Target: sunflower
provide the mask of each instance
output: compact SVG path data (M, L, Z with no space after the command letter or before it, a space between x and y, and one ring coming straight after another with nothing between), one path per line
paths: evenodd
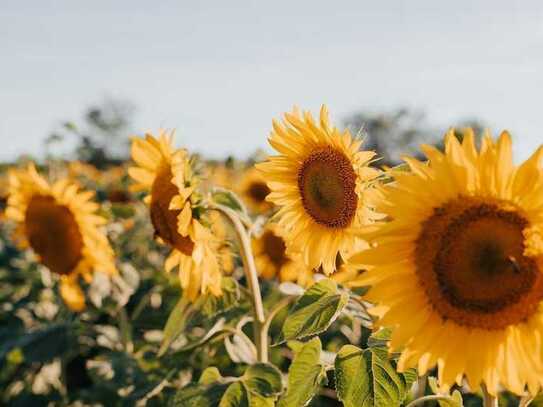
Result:
M221 243L213 234L210 227L210 218L206 216L200 205L201 198L197 192L198 178L193 174L187 151L179 149L175 151L172 146L172 133L161 132L159 137L155 138L152 134L146 134L145 139L135 138L132 143L132 157L139 166L129 168L129 174L137 183L133 186L132 190L147 190L151 192L143 199L150 207L150 215L156 237L161 241L173 249L165 263L165 269L169 272L178 266L181 285L189 300L195 300L199 295L209 292L217 296L221 294L221 268L217 250Z
M259 171L256 168L252 167L244 171L241 180L237 189L242 199L248 206L251 211L258 214L267 212L274 207L270 201L265 200L271 191Z
M80 275L89 284L92 280L92 274L95 269L111 275L116 274L113 252L105 235L98 228L106 223L105 219L95 214L99 207L91 199L94 193L78 191L78 186L67 179L62 179L51 185L38 173L32 163L27 170L14 170L10 172L8 206L6 210L6 217L16 222L15 240L23 247L31 247L42 263L53 272L61 276L60 293L67 306L75 311L82 311L86 305L84 295L79 285Z
M499 383L514 393L522 394L527 386L531 394L536 394L542 382L541 338L543 330L543 172L541 168L542 148L520 166L513 165L510 135L504 131L495 143L487 133L483 138L480 150L476 149L473 131L467 129L462 143L450 132L445 136L445 153L432 146L422 146L429 164L410 158L404 158L411 171L393 171L395 182L381 187L376 195L376 208L388 216L391 221L369 227L364 236L373 242L374 247L355 256L351 261L371 268L352 285L372 285L366 298L377 304L373 311L380 319L378 325L394 327L390 348L402 351L399 363L399 370L417 366L421 376L437 364L439 381L446 388L465 377L473 388L485 383L491 394L496 395Z
M280 225L288 232L285 236L288 250L299 251L308 267L315 269L321 267L327 275L336 269L336 258L338 254L344 258L347 252L351 250L358 239L355 232L361 226L369 222L376 216L372 210L366 206L365 194L371 182L379 173L368 165L376 153L368 151L359 151L361 141L353 139L348 131L341 132L329 124L327 108L321 107L319 123L315 123L310 113L306 112L302 115L295 109L293 113L286 113L284 124L274 121L269 143L281 154L269 158L266 162L257 165L272 192L267 196L268 200L281 207L276 216Z
M276 277L282 282L295 282L303 286L310 286L313 282L313 273L311 269L306 266L299 255L295 255L291 253L287 253L283 230L276 224L268 224L259 237L253 239L252 246L256 264L259 274L266 279L271 279Z

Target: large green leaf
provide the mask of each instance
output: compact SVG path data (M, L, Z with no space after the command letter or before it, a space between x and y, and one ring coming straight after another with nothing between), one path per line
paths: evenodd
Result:
M346 345L341 348L337 355L335 364L336 386L338 397L343 403L345 407L383 407L400 405L410 387L406 382L406 378L399 375L389 361L386 349L378 347L370 348L363 350L352 345Z
M222 377L217 367L207 367L202 373L198 382L199 384L208 385L222 380Z
M249 398L247 390L244 385L240 382L235 382L230 385L220 400L219 407L249 407Z
M177 392L171 404L174 406L207 407L273 407L277 398L282 391L282 380L280 371L271 364L258 363L248 367L243 376L239 378L230 377L226 378L222 377L218 369L214 367L210 367L204 370L197 384L190 385Z
M329 279L323 279L309 288L296 302L290 310L284 323L282 329L281 336L276 344L282 343L288 340L305 338L305 337L318 334L326 330L338 316L348 301L348 294L344 293L340 293L335 282Z
M180 407L209 407L218 406L224 394L228 387L228 384L215 382L209 385L204 385L200 384L190 385L178 391L170 403L171 406Z
M222 279L221 285L222 291L222 296L216 296L209 294L202 296L191 306L185 296L180 299L170 314L164 329L164 337L159 352L159 356L163 356L171 344L186 328L192 319L199 317L209 320L229 311L239 303L240 296L240 292L238 284L233 278L228 277ZM207 339L207 336L203 338Z
M316 337L299 347L289 368L288 375L288 384L286 393L280 400L279 407L302 406L306 405L314 396L325 375L324 367L320 364L321 346L320 338Z
M271 364L258 363L248 367L241 379L251 393L254 393L266 397L276 396L280 394L282 390L282 380L280 371Z
M186 298L182 297L177 303L172 311L169 316L164 329L164 335L162 343L158 353L159 357L163 355L167 350L172 342L182 333L185 326L188 314L188 310L189 304Z

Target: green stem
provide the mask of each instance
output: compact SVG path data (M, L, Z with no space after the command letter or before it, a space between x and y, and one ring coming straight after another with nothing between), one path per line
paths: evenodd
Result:
M254 339L257 351L257 358L259 362L268 363L268 339L266 325L266 320L258 278L257 272L249 236L238 214L230 208L219 204L214 203L211 208L220 212L230 220L236 231L241 244L241 251L248 287L252 295L254 319L253 323L254 335Z
M122 343L124 348L128 353L132 353L134 349L132 339L131 325L126 311L124 307L119 309L118 313L119 321L119 325L121 336Z
M415 395L415 399L418 399L424 397L426 389L428 373L425 374L417 378L417 386Z

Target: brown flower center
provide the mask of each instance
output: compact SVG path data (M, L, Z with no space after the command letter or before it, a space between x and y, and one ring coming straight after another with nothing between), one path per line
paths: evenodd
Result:
M247 193L255 202L260 203L265 202L267 195L271 192L265 182L254 181L250 184L247 190Z
M417 270L431 303L443 318L453 320L461 325L489 329L500 329L527 319L535 312L543 296L543 274L539 270L536 260L524 255L525 248L523 231L529 226L528 221L514 208L501 201L490 203L472 198L462 197L434 210L434 214L424 223L417 242L415 255Z
M310 154L302 164L298 174L298 186L304 208L314 221L321 225L331 228L345 228L349 226L354 218L359 200L356 191L356 176L349 158L343 153L330 147L326 147Z
M151 220L157 236L158 236L168 244L185 254L191 256L194 245L189 236L183 236L179 234L177 226L178 222L177 218L181 211L179 210L170 210L169 206L173 197L178 194L178 189L172 182L172 176L171 167L165 163L158 172L153 183L151 191L151 201L150 210Z
M284 241L281 237L276 235L271 231L267 230L262 236L263 248L266 255L270 260L276 267L280 267L286 263L287 263L289 259L286 255L286 247Z
M57 204L53 197L37 195L32 197L26 210L25 223L25 230L27 238L33 250L40 256L41 262L53 272L60 274L69 274L75 269L82 257L83 239L74 215L67 206Z

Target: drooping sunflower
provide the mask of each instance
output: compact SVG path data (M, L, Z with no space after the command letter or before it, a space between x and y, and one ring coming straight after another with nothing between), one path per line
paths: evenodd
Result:
M172 143L173 132L169 134L162 131L157 139L150 133L145 135L145 139L135 138L132 143L132 158L139 166L129 168L129 174L137 183L133 186L133 190L148 190L149 194L144 199L150 207L150 216L157 238L173 249L165 263L165 268L168 272L178 267L181 286L189 299L194 300L201 294L209 292L217 296L221 294L221 267L216 248L221 244L213 234L210 227L210 219L205 217L205 213L200 206L201 198L197 192L198 178L193 173L187 151L180 149L174 150Z
M99 207L91 199L95 193L88 191L80 191L78 186L67 179L62 179L51 185L37 172L33 164L26 170L14 170L10 173L8 206L6 210L6 216L17 224L14 238L20 246L31 248L43 264L53 272L61 276L60 293L67 306L75 311L82 311L85 307L85 298L79 283L80 276L90 284L93 271L100 271L113 276L116 272L114 254L104 233L100 231L100 226L105 224L106 220L102 217L95 214Z
M313 281L313 271L305 265L300 256L291 253L287 253L283 230L276 224L268 224L265 228L260 236L253 238L252 245L255 261L259 274L264 278L268 279L277 278L282 282L295 282L302 286L309 286Z
M273 204L269 201L265 199L271 191L259 171L256 168L252 167L244 171L237 189L241 197L252 212L259 214L267 212L273 208Z
M366 204L365 194L369 186L378 173L368 165L376 154L370 151L360 151L361 141L353 139L348 130L341 132L329 123L327 108L321 107L319 123L316 123L310 113L306 112L301 116L298 110L285 114L284 124L274 121L269 143L278 151L280 155L269 157L267 162L256 164L271 191L267 199L281 207L276 216L279 224L286 232L287 249L300 252L307 266L314 269L321 267L327 275L336 269L336 258L338 254L343 257L353 248L357 239L355 231L372 220L376 215Z
M491 394L495 395L500 384L515 393L522 394L526 387L535 395L543 382L541 338L543 333L543 174L541 166L542 148L519 167L512 163L511 138L505 131L495 143L487 133L478 152L472 130L466 130L461 144L451 131L445 136L445 153L432 146L422 146L429 163L409 158L404 158L411 171L393 171L395 182L381 187L375 203L377 209L388 216L391 221L370 227L364 237L373 242L373 247L355 256L352 261L371 268L354 283L372 286L366 298L377 304L373 311L380 318L379 325L394 327L390 348L402 351L398 366L402 370L416 366L421 375L437 364L439 380L445 388L465 377L474 388L484 383Z

